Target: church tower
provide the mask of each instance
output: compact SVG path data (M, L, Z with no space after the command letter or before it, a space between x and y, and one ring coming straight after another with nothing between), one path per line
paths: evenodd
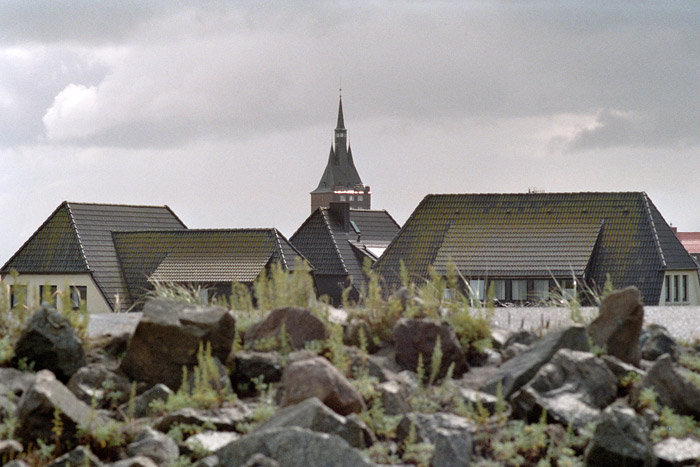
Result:
M348 202L351 208L359 208L370 209L371 201L370 187L363 184L355 167L350 146L347 142L347 131L344 125L344 120L341 94L339 104L337 125L335 129L334 142L331 147L327 164L317 188L311 192L311 213L320 207L329 207L331 202Z

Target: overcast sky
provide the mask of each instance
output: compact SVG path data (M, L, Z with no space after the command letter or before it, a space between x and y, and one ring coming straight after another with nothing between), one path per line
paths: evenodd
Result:
M62 201L169 205L189 227L277 227L289 238L310 212L309 192L315 188L324 169L336 121L339 88L342 82L346 127L360 177L373 191L373 208L388 210L401 224L427 193L522 192L533 186L546 191L646 191L668 221L682 230L700 230L700 1L672 1L492 1L196 2L129 0L55 0L48 2L0 0L0 264L4 263Z

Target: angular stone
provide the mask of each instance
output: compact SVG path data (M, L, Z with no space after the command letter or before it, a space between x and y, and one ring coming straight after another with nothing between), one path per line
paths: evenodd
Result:
M411 411L411 407L407 401L409 393L403 386L396 381L388 381L378 385L377 389L379 392L382 404L386 415L402 415Z
M104 465L86 446L79 446L78 447L54 460L48 467L99 467Z
M253 455L244 465L243 467L280 467L280 464L274 460L259 453Z
M285 369L282 380L284 390L281 402L282 407L296 404L310 397L316 397L336 412L343 415L364 410L365 406L361 395L343 375L332 365L326 360L320 357L314 358L293 363Z
M494 395L468 388L458 387L457 390L457 394L465 404L475 406L480 405L491 414L494 414L496 410L497 399ZM510 410L510 405L504 401L508 410Z
M602 410L614 401L617 393L617 379L602 360L589 353L564 349L560 349L549 362L542 366L534 378L512 396L511 401L515 415L534 423L540 418L542 411L546 410L548 417L552 420L566 426L570 425L576 430L583 429L587 423L597 420Z
M93 399L97 404L97 407L102 408L114 407L127 401L130 395L131 385L128 379L123 375L110 370L104 363L94 363L81 367L70 379L67 386L78 398L87 404L92 404Z
M226 445L240 438L241 435L235 432L213 431L203 431L203 432L190 436L185 442L185 444L189 449L194 451L198 449L202 449L210 453L214 452Z
M624 362L613 356L609 355L602 355L601 358L617 378L621 378L630 373L633 373L637 375L641 378L647 373L644 371L630 364Z
M199 348L207 343L211 344L211 355L225 362L231 350L235 333L235 320L232 312L222 307L203 307L165 299L153 299L145 304L142 316L130 341L120 367L131 378L153 385L161 382L175 391L180 385L182 378L182 367L186 366L191 370L197 363L197 355Z
M134 399L134 417L145 417L149 415L150 411L150 404L155 401L167 401L167 400L173 392L170 388L163 384L158 383ZM126 412L128 407L121 408Z
M397 428L397 439L403 441L409 434L412 424L415 428L417 442L426 442L433 445L434 449L430 464L436 466L454 467L470 465L473 448L473 439L477 428L467 419L453 414L443 413L426 414L418 413L411 413L402 418Z
M281 466L290 467L366 467L374 465L358 451L349 446L347 442L337 436L320 433L297 427L283 427L251 433L227 445L216 452L222 465L234 467L244 465L255 454L261 454L278 462Z
M529 348L527 345L515 342L502 350L502 362L507 361L520 354Z
M10 391L19 399L31 385L35 378L35 373L23 372L14 368L0 368L0 383L5 389ZM7 392L3 391L3 394L7 396Z
M51 430L55 412L59 413L63 424L62 442L70 442L75 434L80 424L88 428L108 423L107 419L97 413L81 401L48 370L42 370L36 374L35 380L19 402L17 409L17 423L16 436L25 442L32 442L39 438L44 439L53 439L53 434Z
M232 378L235 384L235 388L238 393L242 395L253 395L255 392L255 380L260 379L262 383L268 384L280 381L282 376L282 366L279 360L279 354L274 352L239 351L232 357L233 371Z
M425 319L407 319L403 318L398 321L393 330L394 347L396 352L396 362L404 369L416 372L420 354L421 354L426 376L431 372L430 365L432 356L436 343L439 337L442 356L438 378L444 377L449 367L454 363L453 376L458 377L469 369L465 354L453 329L447 323L439 323Z
M654 454L658 457L659 461L658 467L669 467L692 466L697 465L700 458L700 441L689 437L684 439L673 438L669 438L657 443L653 446Z
M585 457L585 462L587 466L593 467L618 465L651 467L656 464L656 457L653 452L646 423L630 407L612 405L604 411L596 427L594 435L586 450Z
M159 465L168 465L178 458L179 454L179 448L173 439L163 433L148 427L140 431L135 437L134 441L127 446L127 452L131 457L144 456L149 458Z
M633 286L610 293L602 300L599 310L599 315L588 327L588 333L591 337L595 345L606 349L607 353L616 357L625 362L638 366L640 358L639 340L644 318L644 311L640 296L639 290Z
M122 460L121 460L111 464L111 467L159 467L154 461L149 458L145 456L137 456Z
M75 372L86 363L85 355L81 340L77 337L67 319L51 307L42 306L34 312L25 325L15 346L15 353L13 360L15 367L20 360L25 360L28 365L33 362L34 370L49 369L61 382L66 383Z
M664 354L669 354L673 361L676 361L681 351L680 347L667 329L663 326L656 324L651 324L642 331L640 339L641 357L646 360L654 361Z
M210 455L208 456L203 458L199 460L195 463L194 462L193 467L219 467L220 465L218 457L215 455Z
M28 467L30 466L23 461L19 460L13 460L4 464L3 463L3 467Z
M273 310L261 321L251 326L245 334L245 345L246 349L263 350L273 342L278 346L282 341L282 334L283 328L288 342L292 349L303 349L306 343L315 340L325 340L328 335L323 321L308 310L296 307L287 307Z
M311 397L295 405L278 410L272 417L257 427L255 431L261 431L269 429L296 426L314 431L338 436L346 441L351 446L357 448L367 448L362 427L331 410L316 397Z
M482 388L482 391L495 395L500 381L503 396L507 399L531 379L543 365L547 363L558 350L565 348L587 352L589 348L588 339L585 328L581 326L573 326L556 331L551 332L541 339L532 344L528 349L502 364L496 372Z
M249 422L251 419L251 412L244 404L239 406L216 409L199 410L191 408L184 408L167 414L154 424L154 428L162 432L167 433L174 424L204 425L205 423L213 425L218 431L235 431L238 424Z
M534 332L527 330L518 330L520 331L513 332L504 343L503 348L507 348L514 344L521 344L527 346L531 345L540 338Z
M637 401L642 388L652 387L657 394L657 403L669 407L675 412L681 415L690 415L700 420L700 387L687 377L688 371L672 362L670 355L666 354L658 358L642 380L634 386L631 396L633 401Z

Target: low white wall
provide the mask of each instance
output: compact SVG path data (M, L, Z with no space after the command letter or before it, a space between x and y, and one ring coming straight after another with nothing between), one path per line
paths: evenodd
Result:
M40 304L39 287L43 285L56 286L58 291L63 291L70 286L85 286L87 292L86 301L88 313L110 313L113 311L97 287L91 275L89 274L67 274L63 275L41 274L21 274L16 279L8 275L3 277L3 286L12 285L16 283L22 285L27 285L27 303L30 308L37 308ZM63 306L60 297L57 301L59 309Z

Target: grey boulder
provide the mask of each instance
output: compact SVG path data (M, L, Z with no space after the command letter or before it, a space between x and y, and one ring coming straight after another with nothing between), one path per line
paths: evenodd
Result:
M131 457L143 456L150 459L159 465L168 465L178 458L179 454L179 449L174 440L165 434L148 427L140 431L135 437L134 441L127 446L127 452Z
M81 340L77 336L66 318L51 307L43 305L34 312L23 328L15 346L15 353L13 360L15 367L21 359L28 364L33 364L35 370L49 369L61 382L66 383L73 374L86 363L85 355Z
M468 419L453 414L445 413L424 414L420 413L411 413L403 417L397 428L397 439L404 441L408 436L412 425L415 430L417 442L424 442L432 444L434 448L431 465L449 467L458 467L470 464L474 445L474 438L477 428Z
M346 441L337 436L320 433L297 427L283 427L251 433L227 445L216 452L221 464L230 467L238 467L246 464L253 455L261 454L278 462L281 466L290 467L364 467L374 465L358 451L349 446Z
M153 385L162 383L175 390L182 384L182 366L191 368L197 365L197 356L199 348L209 344L211 348L211 355L224 362L230 353L235 335L235 319L231 311L221 307L203 307L165 299L153 299L145 304L143 314L129 343L121 364L121 370L133 379Z
M628 287L624 289L612 292L603 299L600 306L598 317L589 325L588 332L595 345L606 349L607 353L616 357L625 362L638 366L640 361L639 340L644 318L644 311L639 290L635 287Z
M245 345L247 349L258 350L264 350L271 345L276 348L282 343L282 338L286 339L291 348L296 350L303 349L306 343L315 340L325 340L328 335L323 321L308 310L296 307L287 307L273 310L261 321L251 326L245 334Z
M690 415L700 420L700 387L687 376L688 371L674 363L670 355L666 354L656 360L642 380L635 385L631 395L633 401L638 400L641 390L645 388L652 388L657 394L657 400L661 405L669 407L675 412L681 415Z

